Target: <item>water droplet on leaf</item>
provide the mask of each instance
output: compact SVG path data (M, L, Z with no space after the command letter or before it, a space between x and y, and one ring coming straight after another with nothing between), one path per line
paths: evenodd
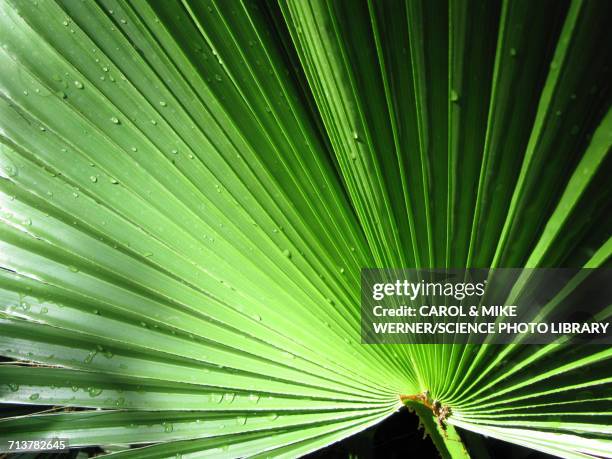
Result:
M245 416L238 416L236 419L237 423L240 425L245 425L247 421L247 417Z
M100 395L103 391L103 389L99 388L91 387L89 388L88 389L88 393L90 397L96 397Z

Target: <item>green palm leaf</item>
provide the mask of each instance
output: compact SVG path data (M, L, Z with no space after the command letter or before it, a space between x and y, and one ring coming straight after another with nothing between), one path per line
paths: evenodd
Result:
M359 278L362 267L607 267L612 249L609 175L612 117L610 110L609 2L347 1L140 1L8 0L0 4L0 120L0 219L0 353L11 360L0 366L0 402L78 408L0 419L0 440L66 437L72 446L121 444L115 456L297 457L374 425L404 405L399 396L427 392L453 410L444 432L425 405L410 400L444 458L467 455L454 426L564 457L611 457L612 349L560 340L548 345L364 345L360 344ZM609 319L609 307L598 318Z

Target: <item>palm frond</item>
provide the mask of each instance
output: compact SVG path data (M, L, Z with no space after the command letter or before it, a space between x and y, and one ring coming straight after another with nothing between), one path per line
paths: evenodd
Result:
M72 446L125 444L114 456L297 457L374 425L403 406L400 395L428 392L453 410L444 433L423 405L414 405L444 458L466 456L454 426L564 457L610 457L612 381L609 363L612 349L560 340L548 345L361 345L359 324L360 270L365 267L607 267L612 249L609 175L612 117L610 110L610 4L604 2L347 1L139 1L7 0L0 4L0 117L2 121L0 140L0 353L12 361L0 366L0 402L88 409L1 419L0 440L68 437Z

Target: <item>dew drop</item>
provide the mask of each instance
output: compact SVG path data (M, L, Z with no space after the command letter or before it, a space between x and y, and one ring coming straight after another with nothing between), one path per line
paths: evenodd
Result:
M163 101L161 101L159 102L160 106L165 107L167 106L167 102Z
M83 362L88 364L92 362L97 353L97 350L95 350L88 353Z
M35 401L33 400L38 400L40 397L41 396L37 393L34 393L29 396L29 399Z
M290 259L292 256L291 251L287 249L283 250L283 255L288 258Z
M84 86L83 83L77 80L75 80L74 83L75 87L79 89L83 89Z
M7 177L16 177L18 174L18 169L12 164L5 164L3 168L5 173L9 176Z
M116 117L111 117L110 119L113 124L120 124L120 122L118 118Z
M451 90L450 100L453 102L457 102L459 99L459 95L456 90Z
M247 421L247 417L245 416L238 416L236 419L237 423L240 425L245 425Z
M90 397L96 397L100 395L103 391L103 389L99 388L91 387L89 388L88 389L88 393Z
M90 178L91 182L96 183L98 179L97 176L92 175L91 177L90 175Z

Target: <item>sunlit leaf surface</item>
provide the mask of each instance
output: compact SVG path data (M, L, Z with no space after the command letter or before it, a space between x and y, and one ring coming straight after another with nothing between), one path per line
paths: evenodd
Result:
M11 359L0 366L0 399L3 403L88 408L16 417L8 410L0 422L0 439L67 437L72 445L127 445L116 456L298 457L369 427L403 406L399 396L425 392L453 409L444 434L428 412L416 406L443 457L465 456L454 426L564 457L611 457L612 349L562 340L547 346L361 345L359 328L360 268L365 267L605 267L612 251L610 65L610 1L370 1L336 0L224 1L5 0L0 3L0 354Z

